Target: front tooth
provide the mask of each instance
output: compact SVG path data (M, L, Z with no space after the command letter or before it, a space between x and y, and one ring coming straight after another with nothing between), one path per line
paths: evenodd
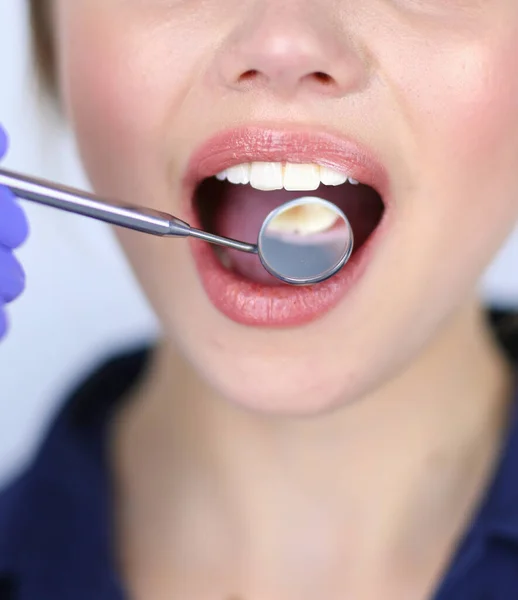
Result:
M287 163L284 170L284 189L291 191L303 191L316 190L320 184L320 166L313 164L301 164Z
M322 184L332 186L336 186L340 185L345 184L348 178L347 175L341 173L333 169L326 167L320 166L320 177Z
M226 170L226 177L230 183L237 184L246 184L250 183L250 164L246 163L245 164L241 164L231 167Z
M221 173L216 174L216 178L220 181L225 181L227 177L227 173L225 169L224 171L220 172Z
M354 179L351 177L348 178L350 184L355 185L359 185L359 181L355 179Z
M283 172L281 163L267 162L255 162L251 164L250 185L256 189L265 191L278 190L283 188Z

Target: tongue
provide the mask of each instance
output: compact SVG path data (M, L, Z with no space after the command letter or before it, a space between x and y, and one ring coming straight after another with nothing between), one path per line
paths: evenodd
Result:
M286 202L306 194L302 192L289 192L284 190L266 191L257 190L248 185L227 185L221 203L218 208L216 220L216 232L221 235L249 243L257 243L259 231L265 219L271 211ZM266 271L262 265L257 255L250 254L243 252L226 249L222 252L232 269L250 280L265 284L276 285L281 283Z
M277 207L291 199L295 199L305 194L301 192L288 192L283 190L269 191L259 191L247 185L232 185L227 185L217 212L216 223L216 229L218 234L239 239L248 243L256 243L261 226L268 214ZM238 255L247 255L240 251Z

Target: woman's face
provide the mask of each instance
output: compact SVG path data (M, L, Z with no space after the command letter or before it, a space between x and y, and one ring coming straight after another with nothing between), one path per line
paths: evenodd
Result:
M252 241L261 218L282 200L308 194L327 173L314 164L332 168L327 176L349 175L366 185L323 186L311 192L343 203L351 218L360 249L337 277L312 288L279 287L257 279L257 269L235 257L231 273L204 243L153 237L126 231L117 233L166 331L212 388L232 401L258 410L303 413L321 411L361 396L391 378L437 335L439 329L471 296L480 276L518 218L518 2L512 0L147 0L55 0L55 21L63 102L76 134L86 169L97 193L158 209L193 222L211 206L213 230ZM250 164L237 170L252 179L252 185L222 183L208 178L232 166ZM294 186L295 192L259 191L255 188ZM196 191L200 208L193 208Z

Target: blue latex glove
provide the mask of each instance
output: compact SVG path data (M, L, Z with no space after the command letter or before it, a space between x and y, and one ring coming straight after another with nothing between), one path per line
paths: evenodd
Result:
M19 296L25 288L25 277L24 272L20 264L14 256L13 251L25 241L28 235L28 225L24 212L9 189L0 185L0 339L4 337L7 331L7 319L5 309L5 305ZM7 150L8 142L6 134L0 126L0 160L4 156Z

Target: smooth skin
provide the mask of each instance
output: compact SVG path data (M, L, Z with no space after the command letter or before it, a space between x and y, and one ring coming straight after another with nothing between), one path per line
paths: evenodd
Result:
M518 5L515 0L59 0L55 0L53 15L62 106L76 133L85 167L96 192L150 205L181 216L180 181L192 153L212 134L239 125L322 128L353 137L374 150L388 168L392 183L391 222L362 279L334 310L308 326L286 330L262 330L234 324L214 309L202 289L188 244L167 242L127 232L117 232L142 285L163 324L164 335L150 372L112 428L119 565L134 599L232 598L280 600L311 598L374 600L429 599L484 490L497 456L511 394L511 371L487 330L476 294L478 280L518 220Z

